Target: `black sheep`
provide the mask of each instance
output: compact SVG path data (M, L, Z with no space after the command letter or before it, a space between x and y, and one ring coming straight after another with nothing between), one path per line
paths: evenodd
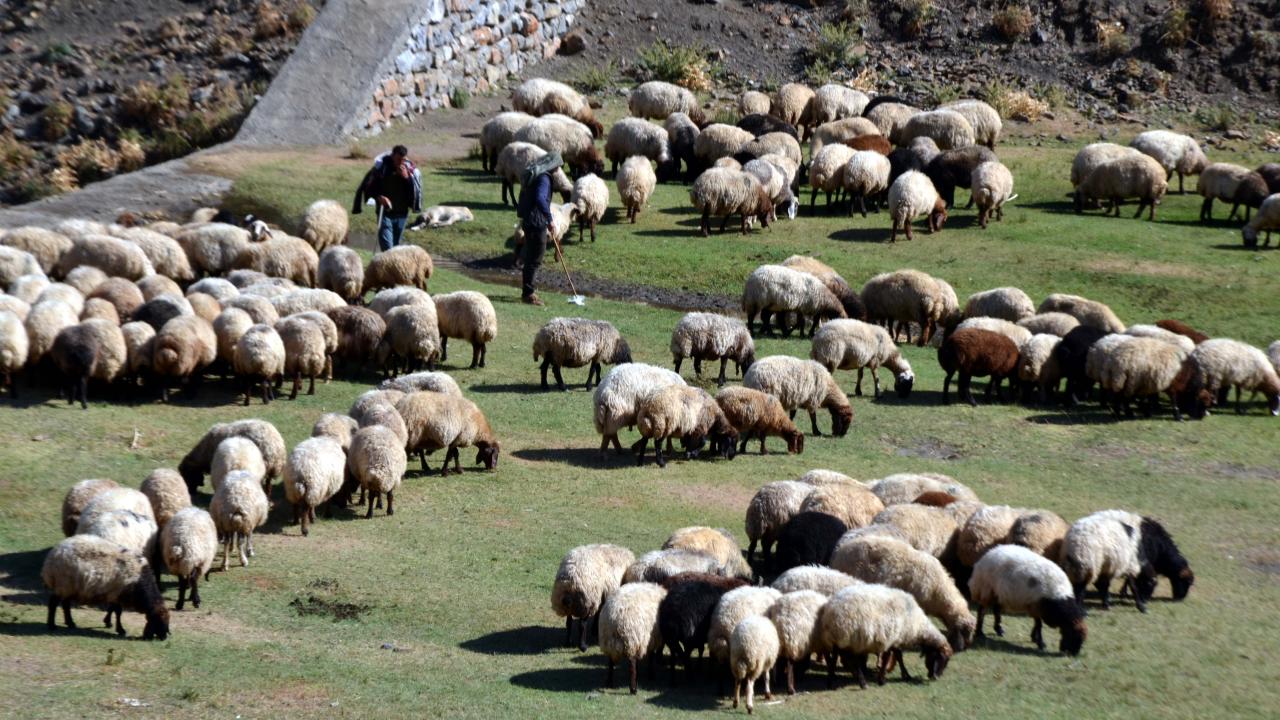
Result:
M1166 529L1158 521L1144 516L1141 526L1139 549L1139 555L1142 571L1135 581L1135 602L1139 610L1145 612L1145 603L1153 596L1158 576L1169 577L1174 600L1180 601L1185 598L1194 582L1194 576L1187 561Z
M944 151L930 161L924 172L930 179L948 207L954 206L955 189L959 187L968 189L971 185L971 177L974 170L983 162L997 161L997 155L988 148L978 145L971 145ZM970 205L974 202L970 196Z
M738 121L737 127L747 131L758 137L765 134L776 132L784 132L799 140L799 134L796 128L783 120L768 114L754 113L745 116Z
M161 295L146 302L135 310L130 319L132 321L143 322L149 325L158 332L169 320L184 314L185 309L182 305L182 301L166 295Z
M686 674L691 675L690 657L696 648L700 656L707 641L712 615L722 595L730 590L746 585L746 580L702 573L682 573L669 578L663 583L668 591L658 607L658 625L664 645L670 652L671 684L675 684L675 670L677 657L684 663Z
M798 566L813 564L827 565L840 537L849 529L843 521L827 513L810 511L800 513L789 520L779 533L774 561L774 571L779 574Z
M1111 333L1097 328L1081 325L1068 332L1054 350L1055 357L1059 365L1061 376L1067 379L1067 397L1070 404L1074 405L1087 396L1092 384L1086 372L1086 361L1089 350L1099 339Z

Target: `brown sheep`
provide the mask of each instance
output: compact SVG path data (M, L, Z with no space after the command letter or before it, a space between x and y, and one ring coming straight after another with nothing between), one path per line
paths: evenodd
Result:
M804 448L804 434L798 430L777 398L761 391L742 387L731 387L720 391L715 398L728 420L738 430L741 440L740 453L745 453L748 441L754 436L760 440L760 454L766 454L765 441L768 434L785 438L788 453L801 454Z
M985 395L988 401L994 388L999 398L999 385L1005 377L1012 378L1017 369L1019 354L1018 346L1005 336L986 330L968 328L957 331L946 338L938 352L939 363L946 374L943 392L943 403L949 403L948 394L952 376L959 372L958 392L962 400L975 407L977 403L970 389L971 378L975 376L991 376Z

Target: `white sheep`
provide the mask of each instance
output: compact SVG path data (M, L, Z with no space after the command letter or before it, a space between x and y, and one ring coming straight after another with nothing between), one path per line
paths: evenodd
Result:
M433 370L440 355L441 345L437 312L433 302L429 304L412 304L392 308L386 315L386 331L377 349L377 361L390 374L402 367L407 371L413 371L422 363L426 364L428 370Z
M315 508L331 499L342 488L346 466L346 456L341 446L329 437L313 437L299 442L289 454L285 465L284 478L285 496L294 509L294 523L300 522L302 535L308 536L310 523L315 521Z
M642 118L663 120L673 113L685 113L696 123L702 125L706 119L695 95L684 87L661 81L650 81L641 84L632 90L628 97L628 108L631 115Z
M855 394L862 395L861 385L864 368L870 368L874 386L874 397L879 398L880 392L878 369L883 365L894 374L894 389L900 398L909 397L914 381L914 374L909 363L901 354L888 331L881 327L853 319L837 319L829 322L813 335L810 358L820 363L832 373L837 369L849 370L858 369L858 377Z
M1201 342L1187 358L1192 370L1193 389L1203 389L1212 397L1217 396L1218 401L1225 403L1227 391L1234 386L1236 390L1236 411L1242 413L1241 391L1246 390L1262 394L1267 398L1268 408L1272 415L1280 415L1280 375L1262 350L1242 342L1225 338L1215 338Z
M655 188L657 179L648 159L640 156L632 156L625 159L616 174L616 181L619 193L629 221L634 224L639 212L648 202Z
M779 591L770 587L745 586L730 590L721 596L711 615L707 638L708 653L714 662L721 663L730 661L731 647L731 637L735 629L741 621L749 617L762 617L781 595Z
M755 346L748 328L741 320L714 313L693 312L682 316L673 331L670 343L675 372L679 373L684 358L692 358L696 375L701 376L701 361L720 360L720 368L717 384L723 386L726 381L726 364L732 359L740 376L754 361Z
M192 504L189 490L178 471L170 468L156 468L140 484L139 489L149 500L156 523L162 531L174 515Z
M829 598L827 594L808 589L785 592L769 609L765 616L773 623L779 640L778 659L782 662L786 678L788 695L795 695L795 666L808 659L813 651L818 614ZM795 571L814 566L803 566L787 571L784 575Z
M232 472L241 471L247 473L249 477L258 479L259 484L266 476L266 468L262 453L257 444L247 438L239 436L232 436L220 441L213 454L210 469L210 482L215 493Z
M25 226L11 229L0 234L0 244L29 253L37 259L43 274L52 272L57 265L63 254L70 250L73 244L71 239L60 233L37 226Z
M593 419L596 429L602 436L601 451L602 455L611 441L619 454L623 451L617 434L623 427L634 426L639 402L651 392L672 385L684 386L685 382L679 375L669 370L641 363L625 363L615 367L600 381L593 394Z
M591 241L596 242L596 225L602 219L609 206L609 193L607 184L598 176L591 173L578 177L573 186L569 202L575 206L579 229L579 243L584 240L584 228L589 227L591 232Z
M259 479L248 472L238 470L228 474L214 493L210 503L209 512L224 543L221 570L227 571L232 546L237 546L242 567L249 566L249 558L254 556L252 537L254 530L266 522L270 506L268 498Z
M459 447L477 447L476 464L484 464L487 470L492 471L496 469L500 451L500 445L485 415L473 402L459 396L430 392L414 392L407 395L396 404L395 408L405 423L407 431L406 451L419 455L423 471L428 469L425 456L439 449L447 449L441 469L442 477L450 472L448 464L452 458L455 465L453 472L461 474Z
M737 126L720 123L714 123L701 129L694 143L694 155L704 166L710 166L719 160L732 158L742 152L745 147L756 139L753 134Z
M907 241L913 239L911 225L913 219L926 215L929 233L940 231L947 218L947 212L944 200L938 193L929 177L922 172L908 171L897 178L889 188L888 197L888 207L892 222L891 242L895 242L899 228L905 229Z
M1013 197L1013 176L1007 167L997 161L989 161L979 164L973 171L971 177L971 196L979 209L979 224L984 230L993 213L997 221L1003 221L1003 204Z
M797 202L791 190L788 175L776 165L769 161L762 159L756 159L747 162L743 167L743 171L756 177L771 200L773 210L770 215L770 221L777 221L777 208L782 207L786 208L785 212L793 219L797 206Z
M652 656L661 652L662 641L657 622L658 608L667 591L660 585L649 582L632 582L621 586L607 595L599 614L598 627L599 645L608 662L607 687L613 687L613 673L615 664L624 659L628 661L631 693L637 693L637 665L646 656Z
M1027 329L1034 334L1049 334L1064 337L1071 330L1080 325L1080 321L1075 316L1061 312L1051 311L1042 313L1037 313L1017 321L1018 325Z
M621 546L610 544L593 544L572 548L563 558L557 570L551 594L551 606L558 616L566 617L566 636L564 645L568 646L572 640L572 632L575 622L580 626L579 649L585 652L590 627L599 617L611 594L619 589L625 572L635 559L631 551Z
M1110 585L1113 578L1121 578L1133 591L1137 610L1146 613L1146 604L1155 589L1159 573L1168 576L1175 600L1183 600L1194 582L1194 575L1165 528L1158 521L1121 510L1108 510L1094 513L1077 521L1066 531L1061 550L1061 564L1074 589L1075 599L1083 604L1085 588L1092 582L1099 592L1104 608L1110 608Z
M641 156L656 163L660 166L670 162L669 139L666 129L642 118L629 117L621 119L610 128L604 147L604 154L611 164L611 172L616 173L620 163L633 156Z
M829 687L834 681L836 655L852 655L852 664L861 687L866 687L866 660L869 653L879 660L878 682L882 685L892 658L901 666L904 679L909 679L902 657L902 650L918 648L923 650L929 679L937 679L942 675L953 652L944 636L933 625L912 596L903 591L876 584L859 584L841 590L831 597L820 611L817 623L817 651L827 654Z
M347 468L368 498L367 519L372 517L375 501L380 503L382 494L386 494L386 511L388 516L394 515L394 491L400 484L407 467L407 455L405 451L405 440L389 428L378 425L374 425L357 430L352 436L347 456Z
M911 142L902 140L902 132L911 118L920 112L918 108L898 102L883 102L876 105L864 115L875 124L881 134L892 142L906 147Z
M800 83L787 83L780 86L772 98L770 112L776 117L793 126L799 127L806 124L803 120L806 112L813 100L816 93L810 88ZM808 124L812 126L817 126L811 119Z
M946 475L933 474L900 473L867 483L868 488L877 495L886 506L914 502L917 497L926 492L939 492L948 494L960 500L978 500L976 493L965 485Z
M529 142L549 152L558 153L568 165L578 173L590 173L602 174L604 165L602 156L595 146L593 129L567 116L559 114L545 114L535 119L515 133L513 142Z
M889 188L891 164L887 157L875 151L856 151L850 157L844 168L842 179L843 190L849 198L849 214L852 215L854 208L853 200L857 198L858 208L863 217L867 216L867 201L870 197L873 211L877 209L877 202Z
M769 95L763 92L753 90L749 90L742 93L738 99L738 107L740 115L757 114L769 114L771 109L771 100Z
M116 613L116 633L123 636L125 632L120 620L122 610L127 609L145 614L147 619L142 639L166 639L169 631L169 615L152 570L143 554L96 536L79 535L61 540L45 557L40 576L51 594L48 603L47 627L54 630L56 609L61 605L65 626L75 628L71 613L71 604L107 604L109 623L111 613Z
M735 683L733 707L738 707L740 687L745 686L747 714L752 714L754 709L754 687L756 680L763 676L766 700L771 700L770 675L778 655L780 643L777 630L769 618L754 616L745 619L734 628L730 640L730 664Z
M567 116L589 127L593 137L599 137L603 131L601 124L595 119L589 101L568 85L545 78L529 78L522 83L512 92L512 105L515 110L537 116L556 114Z
M1035 305L1029 296L1017 287L999 287L989 290L975 293L968 298L963 313L966 318L978 317L982 316L1001 319L1016 323L1035 314Z
M1073 316L1083 325L1094 327L1109 333L1122 333L1126 326L1107 305L1079 296L1059 293L1055 293L1046 297L1037 308L1037 313L1059 312Z
M1037 332L1019 346L1019 356L1018 375L1021 382L1034 384L1038 389L1040 402L1044 402L1050 389L1056 391L1062 376L1056 350L1062 339L1059 335Z
M943 109L917 113L907 120L895 142L900 145L907 145L916 137L929 137L935 141L939 149L943 151L973 145L977 142L974 128L961 113L953 109Z
M844 573L826 566L816 565L804 565L789 569L777 577L771 586L785 594L801 591L813 591L828 597L847 587L861 582Z
M1243 241L1245 246L1256 247L1260 230L1265 232L1265 245L1269 246L1272 230L1280 230L1280 192L1269 196L1262 202L1256 215L1246 223L1242 230Z
M835 143L824 146L813 154L808 173L808 181L811 188L811 213L816 211L816 198L819 191L825 192L828 209L831 209L832 194L844 187L845 168L855 153L854 149L841 143Z
M830 145L848 143L853 140L865 136L879 136L879 127L869 119L861 117L848 117L819 125L813 132L810 141L810 157L814 158L825 147Z
M1104 214L1108 214L1112 208L1118 218L1123 200L1132 197L1139 198L1138 210L1133 217L1140 217L1143 209L1149 207L1149 220L1154 220L1155 209L1167 191L1167 175L1158 162L1146 155L1137 152L1108 161L1099 165L1083 178L1076 190L1075 207L1077 213L1082 212L1085 198L1106 200L1112 204Z
M480 142L482 165L484 172L495 172L499 152L513 141L515 133L532 121L535 117L526 113L509 111L500 113L496 116L485 122L480 131Z
M1004 336L1013 342L1015 346L1019 346L1031 338L1032 334L1029 330L1007 320L991 317L979 316L975 317L969 317L961 322L955 330L968 329L980 329L990 331Z
M940 108L954 111L965 117L974 131L975 143L994 150L1002 129L1002 122L999 112L988 103L975 99L964 99L945 104Z
M1185 175L1199 175L1208 165L1207 158L1197 142L1190 136L1165 130L1154 130L1140 133L1131 143L1131 147L1155 159L1163 168L1170 177L1176 172L1179 180L1179 193L1184 193L1183 180Z
M96 535L140 553L149 558L154 557L155 542L158 534L158 527L149 499L142 492L129 488L113 488L97 495L86 506L80 516L75 534Z
M26 365L29 352L29 339L21 318L13 312L5 310L0 312L0 390L8 389L11 397L16 397L16 384L13 377Z
M509 194L513 206L518 200L517 188L522 187L522 176L525 169L533 162L546 155L547 151L533 143L518 141L509 142L498 154L494 162L494 170L502 182L502 200L505 205ZM562 198L567 201L573 186L562 169L556 168L550 175L551 191L561 194Z
M436 311L441 344L441 361L447 360L447 342L450 337L470 342L473 351L470 368L485 367L487 344L495 338L498 330L496 313L488 297L481 293L473 291L458 291L451 293L436 295L433 299Z
M867 94L844 85L833 83L823 84L815 93L809 121L815 126L847 118L855 118L861 115L870 100Z
M318 265L317 282L320 288L334 292L348 302L358 301L363 295L364 264L357 252L343 245L335 245L324 250L319 256Z
M580 318L554 318L539 329L534 339L532 349L535 362L542 358L541 369L541 389L548 389L547 374L548 369L553 369L559 390L566 390L560 370L563 366L571 368L589 366L586 388L590 389L599 380L602 364L619 364L632 362L629 346L610 322Z
M737 214L741 216L741 234L746 234L749 221L757 218L764 227L768 226L770 216L774 211L772 199L754 175L730 168L712 167L697 177L690 191L690 199L695 208L701 212L700 232L703 237L710 236L710 216L723 217L720 231L724 232L730 216Z
M848 317L843 304L822 280L812 274L780 265L763 265L752 271L745 283L742 299L742 308L747 315L747 329L755 335L755 318L760 315L763 334L772 335L772 316L776 313L783 337L789 337L791 330L787 320L792 312L800 315L800 331L804 332L804 317L811 318L810 336L814 333L822 320Z
M747 507L745 523L745 531L749 541L746 557L750 561L756 549L757 542L760 543L764 560L768 562L778 534L790 519L800 512L801 506L814 488L810 485L794 481L776 481L764 485L755 493Z
M200 608L199 580L210 571L217 554L218 546L217 529L211 515L202 508L188 507L176 513L165 526L161 534L161 546L165 564L170 573L178 577L178 599L175 608L182 611L185 602L186 591L190 588L190 599L195 608Z
M1025 613L1036 619L1030 638L1043 651L1042 624L1061 631L1060 652L1070 655L1078 654L1086 638L1085 611L1077 601L1067 575L1057 565L1026 548L1013 545L1000 545L987 552L975 566L968 584L973 601L979 606L976 635L979 640L984 638L983 626L984 614L989 607L994 609L996 634L1003 635L1001 612Z
M245 396L244 405L249 405L255 385L259 385L264 405L274 397L273 382L283 377L288 357L283 339L274 327L264 324L257 324L247 328L236 341L231 352L232 366L236 375L245 380Z
M786 409L793 414L799 408L806 409L810 417L813 434L820 435L816 422L816 411L820 408L828 408L832 417L832 436L844 437L852 423L853 411L844 393L826 369L820 363L786 356L771 356L759 360L749 368L743 380L743 386L775 395Z

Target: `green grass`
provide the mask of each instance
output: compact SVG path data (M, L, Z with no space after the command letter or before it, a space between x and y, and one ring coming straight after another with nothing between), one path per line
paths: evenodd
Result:
M430 291L478 288L493 297L501 328L482 371L446 367L491 420L503 444L497 473L470 470L459 478L410 476L397 498L397 515L366 520L341 511L302 539L279 507L257 539L254 565L216 574L203 588L204 608L173 614L173 635L163 643L121 641L96 626L97 610L78 610L79 632L46 632L39 569L44 551L59 539L58 508L67 486L84 477L110 477L134 487L156 466L174 466L210 424L258 416L276 423L290 446L304 438L321 412L344 411L374 378L320 385L315 396L243 408L231 388L213 381L192 402L132 404L97 390L87 412L65 405L42 385L0 409L0 695L30 716L307 717L654 717L727 708L705 684L668 689L664 671L636 697L604 689L601 656L558 648L564 627L549 609L549 590L560 555L575 544L615 541L640 553L659 546L673 528L697 524L728 527L743 541L742 513L757 486L824 466L866 479L904 471L945 472L969 484L988 502L1052 509L1070 520L1102 508L1125 507L1158 517L1171 529L1198 576L1186 603L1155 602L1145 617L1128 605L1091 613L1089 641L1078 659L1029 652L1027 619L1008 619L1006 643L958 655L939 682L829 691L811 675L800 696L760 709L765 717L849 717L851 707L871 707L885 716L1063 717L1271 717L1280 700L1275 682L1280 544L1276 423L1255 403L1246 417L1221 412L1202 422L1174 423L1167 416L1116 423L1091 407L1077 413L1033 406L940 406L941 375L932 349L904 349L919 378L910 401L854 399L854 427L845 439L811 438L803 456L768 455L635 468L626 457L598 462L588 392L540 393L529 347L536 328L555 315L581 314L613 321L630 341L638 361L668 364L667 342L678 312L593 298L581 309L550 293L546 309L519 305L516 291L440 270ZM605 222L596 245L571 245L570 261L591 275L733 295L752 266L804 251L818 254L856 284L875 272L911 265L948 278L960 294L1015 283L1038 298L1051 291L1077 292L1109 302L1129 323L1176 315L1211 332L1263 343L1273 339L1278 299L1267 281L1276 254L1241 252L1235 227L1195 225L1196 197L1170 197L1155 224L1066 213L1064 180L1069 148L1001 148L1017 179L1020 198L987 233L968 226L972 213L958 209L944 233L888 246L885 218L802 217L764 232L696 238L685 188L664 185L635 227ZM497 204L497 185L468 162L426 169L428 201L471 205L476 222L417 236L433 253L482 256L502 254L513 216ZM250 167L235 186L239 202L269 217L292 221L315 197L344 197L368 161L303 162L300 156ZM293 601L310 606L344 602L368 608L355 620L298 614ZM757 354L808 354L807 340L761 340ZM372 232L371 213L356 218L356 233ZM136 638L142 618L130 614L125 623Z

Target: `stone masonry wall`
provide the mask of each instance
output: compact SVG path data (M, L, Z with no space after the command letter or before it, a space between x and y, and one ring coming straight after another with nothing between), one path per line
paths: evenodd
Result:
M570 29L584 0L426 0L423 17L414 25L404 46L395 57L392 69L376 86L363 125L365 133L376 133L396 119L450 105L453 92L462 87L471 95L487 93L508 76L519 73L525 66L554 55L559 48L561 39Z

